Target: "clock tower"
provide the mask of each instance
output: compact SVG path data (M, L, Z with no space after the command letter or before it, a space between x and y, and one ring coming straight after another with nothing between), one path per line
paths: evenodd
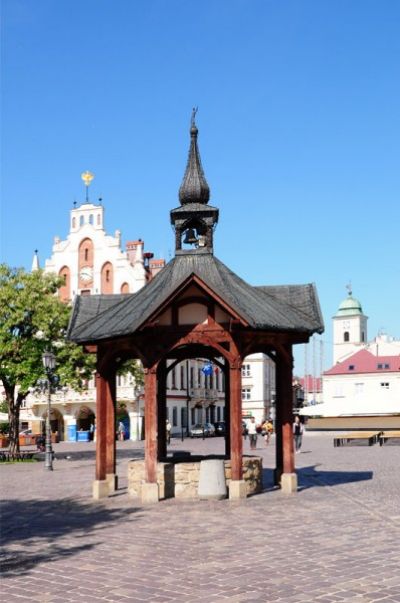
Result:
M345 357L361 349L367 342L367 323L368 317L363 314L362 308L360 302L352 296L352 291L350 286L348 286L348 297L342 301L336 313L333 317L333 359L334 365Z

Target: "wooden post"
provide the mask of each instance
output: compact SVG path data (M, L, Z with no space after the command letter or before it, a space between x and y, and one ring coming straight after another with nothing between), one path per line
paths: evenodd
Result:
M167 457L166 425L166 380L167 376L166 367L166 362L165 360L160 363L158 371L157 388L157 411L158 409L157 418L158 429L157 448L157 460Z
M106 452L107 418L107 396L108 384L105 375L98 372L96 374L96 473L95 471L96 480L102 481L106 479Z
M99 370L96 374L96 468L95 475L96 479L93 483L93 497L96 499L107 497L112 489L109 483L109 478L107 478L107 463L109 462L107 440L108 435L107 430L107 411L112 399L109 376L108 372Z
M116 470L116 432L115 417L116 395L116 377L115 371L108 376L108 383L106 401L107 406L106 411L106 474L115 474Z
M230 452L231 464L232 480L242 480L242 456L243 450L242 429L241 425L242 421L241 386L241 363L240 361L230 366L229 375L229 386L230 418Z
M145 377L145 478L148 483L157 483L157 364L152 367L144 369Z
M286 492L293 492L297 490L297 477L295 473L294 451L293 438L293 396L292 391L293 369L293 359L291 346L287 345L277 356L277 388L279 412L278 414L279 418L280 444L277 450L277 466L276 471L277 477L281 472L280 481L282 490Z
M228 361L225 360L225 370L224 374L225 390L225 427L226 431L225 440L225 454L226 458L230 458L230 444L231 440L230 435L230 427L231 423L230 416L230 370Z
M116 372L114 367L108 375L108 383L106 405L107 403L106 414L106 477L109 487L109 493L112 493L116 491L118 486L118 479L116 473L116 423L115 419L116 413Z

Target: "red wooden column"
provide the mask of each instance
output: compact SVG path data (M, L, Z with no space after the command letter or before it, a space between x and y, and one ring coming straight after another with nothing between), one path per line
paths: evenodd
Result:
M116 426L115 422L116 400L116 373L115 368L108 374L108 389L106 401L107 405L106 412L106 479L108 480L110 493L114 492L117 488L116 461Z
M225 390L225 422L226 426L225 445L225 456L230 459L230 426L231 422L230 413L230 371L229 364L227 360L225 360L224 372Z
M144 503L158 501L157 466L157 413L157 363L150 368L144 368L145 378L145 471L145 482L142 486L142 491L141 498Z
M243 450L242 427L241 379L241 360L239 359L230 365L229 376L230 422L230 447L231 469L231 481L229 489L229 496L231 499L244 498L246 497L245 485L243 479L242 460Z
M165 458L167 455L166 420L166 389L167 391L166 382L167 377L166 366L166 361L164 360L160 362L158 370L157 391L157 429L158 433L157 442L157 459Z
M297 476L295 472L294 450L293 439L293 396L292 392L293 370L293 363L292 348L289 344L282 347L277 359L277 381L280 429L281 433L281 444L280 448L277 452L277 471L282 471L280 481L282 490L286 492L295 492L297 489Z
M108 373L104 371L96 373L96 467L95 480L93 484L93 497L97 499L108 496L109 492L108 484L106 474L107 476L107 409L112 399Z

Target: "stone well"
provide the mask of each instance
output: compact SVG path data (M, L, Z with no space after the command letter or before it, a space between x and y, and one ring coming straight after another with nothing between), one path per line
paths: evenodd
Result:
M157 480L159 487L159 498L198 499L198 488L201 460L212 458L222 458L217 456L193 457L189 455L177 455L163 462L157 462ZM262 458L253 456L243 456L243 479L245 483L247 496L261 492L262 488ZM128 464L128 493L135 497L141 497L141 486L145 479L144 460L131 460ZM228 489L231 479L231 460L224 460L225 476Z

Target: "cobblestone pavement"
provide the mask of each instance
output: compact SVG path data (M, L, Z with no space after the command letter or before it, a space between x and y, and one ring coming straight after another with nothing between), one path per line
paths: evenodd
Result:
M333 448L331 435L306 433L302 453L296 455L300 487L298 494L285 495L273 487L274 447L264 448L260 437L258 451L263 458L266 491L245 501L185 502L170 500L144 508L126 493L127 459L143 456L143 443L118 442L118 469L121 487L114 496L100 502L91 500L91 485L94 475L94 444L57 444L54 472L46 472L43 463L1 465L3 563L0 601L7 603L30 601L43 603L137 602L321 602L400 602L400 446L360 446ZM169 449L222 451L222 438L207 441L173 440Z

